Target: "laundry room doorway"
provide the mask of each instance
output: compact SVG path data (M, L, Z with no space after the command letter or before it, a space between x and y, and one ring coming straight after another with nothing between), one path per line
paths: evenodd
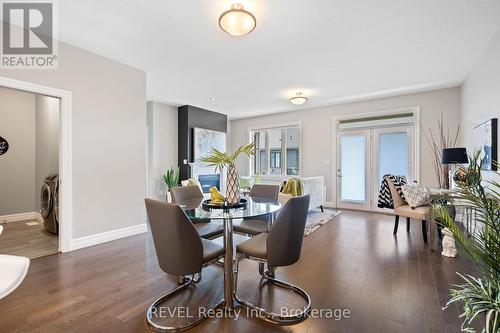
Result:
M71 251L71 209L72 205L71 190L71 93L66 91L33 84L26 82L0 77L0 233L0 254L20 255L31 259L60 252Z

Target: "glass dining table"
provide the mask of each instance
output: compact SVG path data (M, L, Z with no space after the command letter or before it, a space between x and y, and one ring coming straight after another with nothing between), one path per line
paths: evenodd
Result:
M191 199L178 202L179 206L183 209L188 217L194 222L201 220L223 220L223 233L225 250L224 259L224 309L230 311L234 309L234 298L233 294L234 286L234 281L235 259L233 245L233 219L252 218L267 216L272 216L269 220L271 224L276 214L281 207L279 202L269 200L268 198L248 197L241 198L246 200L246 206L238 208L208 208L202 204L207 198L199 199Z

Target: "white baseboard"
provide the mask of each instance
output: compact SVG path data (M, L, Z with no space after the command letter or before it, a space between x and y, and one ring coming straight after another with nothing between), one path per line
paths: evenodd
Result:
M43 219L39 212L26 212L28 213L23 213L4 215L0 216L0 223L6 223L22 221L27 220L36 220L43 223Z
M96 234L79 238L73 239L71 242L71 250L75 250L104 243L107 242L118 239L147 232L147 223L136 225L119 229Z

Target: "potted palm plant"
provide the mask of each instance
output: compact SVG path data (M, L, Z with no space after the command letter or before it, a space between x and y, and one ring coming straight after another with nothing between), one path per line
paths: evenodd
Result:
M454 302L462 305L464 311L461 315L464 319L461 330L468 332L475 332L470 326L474 319L482 321L483 325L482 332L500 333L500 184L495 181L483 181L481 173L482 161L477 153L471 160L468 169L462 168L465 175L465 181L459 184L459 198L465 201L473 211L478 225L469 237L457 225L444 207L437 207L435 212L439 223L451 230L454 236L462 246L464 253L478 265L479 276L466 275L458 273L463 280L463 284L454 286L450 291L451 297L445 308ZM496 172L496 176L500 176L500 173Z
M253 141L252 143L245 145L239 147L234 153L230 154L226 152L222 152L215 148L212 148L210 154L200 159L201 162L206 163L211 166L215 166L216 170L222 171L227 166L227 176L226 199L227 203L232 204L238 203L240 199L239 182L239 178L235 163L236 159L242 154L250 157L255 154L255 144Z
M171 199L170 189L179 185L180 179L180 172L179 167L172 167L168 169L167 169L164 175L163 174L163 179L167 187L166 201L170 203Z

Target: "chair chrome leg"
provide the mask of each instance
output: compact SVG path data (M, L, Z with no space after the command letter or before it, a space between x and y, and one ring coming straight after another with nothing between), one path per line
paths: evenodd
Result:
M259 270L259 274L262 276L264 276L265 266L264 267L264 262L259 262L258 264Z
M177 326L163 326L158 324L153 321L154 317L159 318L158 309L158 305L162 303L172 296L182 291L189 286L194 282L196 283L193 276L185 277L187 276L180 276L179 279L179 283L183 282L180 286L168 292L156 300L148 309L146 314L146 318L147 326L152 330L158 332L178 332L186 330L191 328L197 325L203 321L208 316L204 315L199 317L191 320L184 324ZM216 306L211 309L215 309L223 305L223 302L219 302ZM204 313L209 313L212 311L209 310Z
M234 297L238 303L253 310L264 320L275 324L284 325L291 325L299 323L307 319L311 310L311 300L309 295L304 290L299 287L277 279L270 275L269 269L264 271L263 277L269 282L283 288L293 291L304 299L308 304L302 309L298 310L294 310L295 314L291 315L283 315L266 311L266 310L239 298L236 294L236 287L235 290Z

